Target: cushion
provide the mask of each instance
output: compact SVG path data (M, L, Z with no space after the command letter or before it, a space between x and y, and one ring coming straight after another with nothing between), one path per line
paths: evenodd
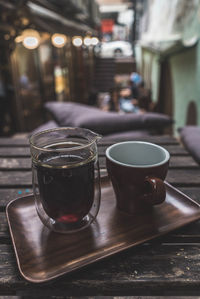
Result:
M45 105L45 109L50 112L53 117L60 126L69 126L87 128L100 134L105 135L110 134L116 132L120 132L129 130L152 129L161 129L171 124L172 122L171 118L166 115L157 113L152 113L136 114L132 113L124 114L120 114L116 112L108 112L100 110L100 109L77 103L67 102L63 103L55 102L47 102Z
M178 130L180 135L180 137L182 142L186 148L197 162L200 163L200 127L196 126L186 126Z
M38 127L33 131L32 131L30 135L37 133L41 131L55 128L57 128L60 126L53 120L51 120L43 124Z

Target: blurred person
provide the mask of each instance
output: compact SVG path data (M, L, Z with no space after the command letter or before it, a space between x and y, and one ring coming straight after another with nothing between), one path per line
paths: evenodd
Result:
M138 88L138 106L145 111L151 111L152 109L152 108L151 91L145 87L145 84L143 80L139 85Z
M145 87L145 83L142 77L142 76L135 72L132 72L130 76L130 83L132 94L132 96L136 103L137 100L137 104L140 109L144 111L148 111L152 110L152 107L151 94L150 90Z
M112 88L110 91L109 109L109 111L119 112L118 111L120 110L119 103L119 93L117 88Z
M138 108L138 103L137 99L136 99L132 97L132 93L130 88L123 88L120 93L119 102L120 110L121 112L130 113L139 113L140 111L139 106Z
M137 85L138 85L142 82L142 78L141 75L137 74L139 73L133 72L132 72L130 76L130 80L133 82Z
M130 81L129 81L131 88L132 93L132 97L135 99L138 99L139 93L139 92L138 88L140 84L141 84L143 80L141 76L138 73L134 72L130 74Z
M105 111L109 111L109 107L110 97L109 93L106 92L101 98L99 107L100 107L101 110Z
M118 89L116 88L111 88L108 93L105 94L101 103L101 108L102 110L107 111L118 112L120 109L119 104L119 100Z
M89 92L88 101L88 105L93 106L97 106L98 92L96 88L95 87L91 87L90 91Z
M25 89L29 89L30 87L30 81L26 71L20 76L20 83L21 87Z

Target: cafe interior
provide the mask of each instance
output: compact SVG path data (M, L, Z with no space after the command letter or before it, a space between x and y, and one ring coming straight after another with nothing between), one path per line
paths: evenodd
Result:
M50 101L73 101L77 100L83 103L87 103L89 94L93 83L93 70L94 58L93 47L98 43L100 24L100 17L98 7L96 1L66 1L57 1L53 0L47 1L0 1L0 41L1 45L0 50L0 66L1 126L1 136L9 136L17 132L30 132L45 121L45 117L43 109L44 103Z
M0 0L0 299L48 298L57 299L77 298L84 299L125 299L181 299L200 298L200 167L200 112L200 83L200 1L192 0Z

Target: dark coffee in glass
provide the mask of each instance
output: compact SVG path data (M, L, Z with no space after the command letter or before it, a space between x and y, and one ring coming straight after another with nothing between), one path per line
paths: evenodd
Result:
M73 232L83 229L93 222L97 215L100 203L100 181L96 141L98 140L98 135L86 129L74 128L60 128L51 130L44 131L32 136L30 140L31 147L33 178L33 187L37 212L41 220L46 226L55 231L64 233Z
M50 154L41 154L40 159L40 164L36 164L39 190L42 204L45 211L51 218L57 221L65 223L73 223L82 220L89 212L92 206L94 198L94 163L95 157L90 152L85 150L85 154L89 157L85 160L79 155L58 154L54 153Z

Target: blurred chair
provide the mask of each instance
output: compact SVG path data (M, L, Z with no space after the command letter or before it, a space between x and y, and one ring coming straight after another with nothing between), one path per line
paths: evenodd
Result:
M179 128L178 130L180 137L181 142L182 142L185 147L195 160L196 161L200 164L200 126L184 126L183 128Z
M50 125L52 129L52 125L58 127L66 127L66 126L87 128L109 138L117 138L118 133L120 138L132 139L135 136L144 136L155 134L159 134L163 133L164 129L172 124L173 120L168 116L163 114L157 113L150 113L150 112L139 114L130 113L128 114L122 114L115 112L111 112L103 111L97 108L82 104L71 102L47 102L44 107L47 112L52 116L54 122L47 123L37 128L33 132L45 129Z

